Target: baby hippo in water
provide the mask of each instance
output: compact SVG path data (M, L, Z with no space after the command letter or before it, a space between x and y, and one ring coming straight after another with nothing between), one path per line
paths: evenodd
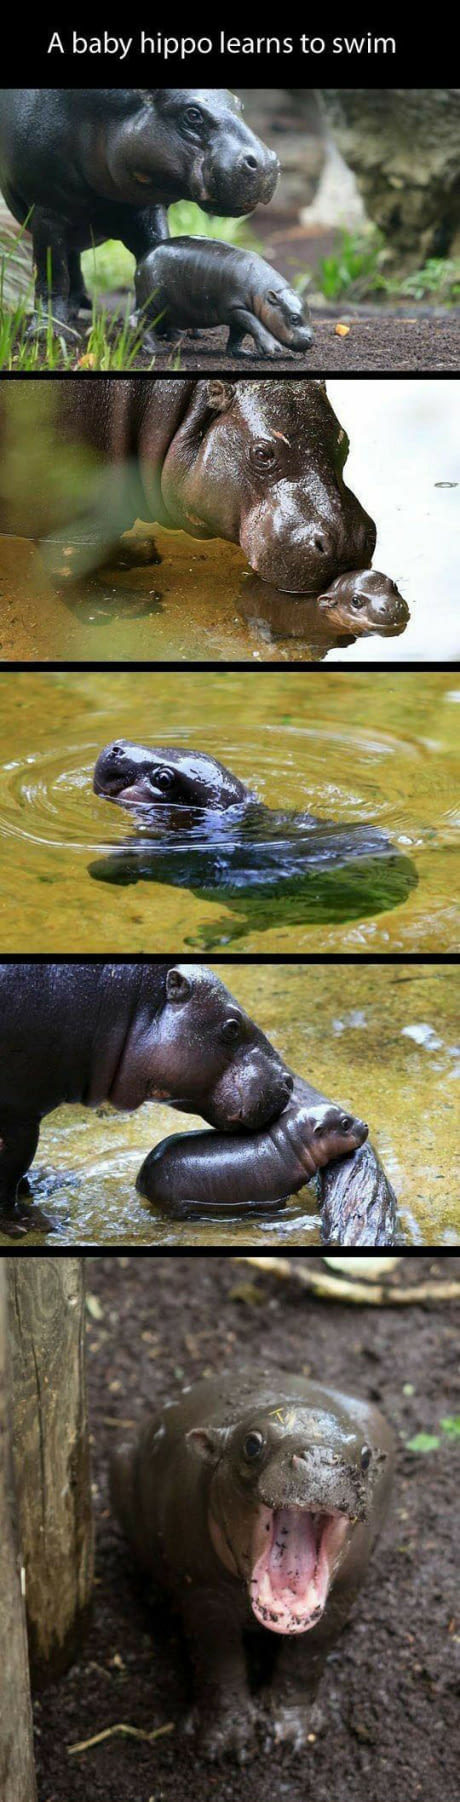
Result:
M306 306L277 271L254 252L205 238L178 237L161 243L138 265L135 278L136 305L149 327L153 347L160 335L168 335L170 328L188 329L213 327L225 324L229 327L227 350L230 355L253 355L243 344L246 335L251 337L256 348L261 354L280 355L283 349L302 352L309 349L313 336Z
M94 793L102 798L128 806L168 804L168 809L224 811L256 799L247 786L217 760L197 750L166 747L153 748L121 739L105 747L97 759L93 780ZM181 819L184 824L184 815L181 811Z
M404 631L410 616L408 607L393 581L384 574L374 569L347 572L337 577L326 592L317 596L317 605L321 615L327 617L336 630L351 631L357 636L374 632L395 636Z
M266 1212L268 1206L277 1208L311 1181L314 1176L331 1161L350 1154L363 1144L368 1134L367 1124L349 1114L337 1103L330 1101L302 1079L295 1078L291 1098L278 1119L266 1130L247 1137L208 1132L173 1135L156 1146L144 1161L136 1182L137 1190L173 1218L201 1217L208 1214Z

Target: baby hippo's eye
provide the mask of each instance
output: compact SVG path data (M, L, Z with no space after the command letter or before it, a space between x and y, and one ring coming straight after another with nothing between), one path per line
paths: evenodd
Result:
M172 773L166 769L162 768L158 768L153 771L152 776L152 780L155 786L166 792L171 789L174 784L174 777Z
M254 1430L247 1435L243 1448L244 1454L247 1460L252 1462L259 1457L264 1447L264 1439L262 1434L258 1431Z
M345 1132L349 1131L351 1129L353 1122L351 1117L345 1114L341 1116L339 1123L341 1129Z
M352 604L354 608L358 610L363 608L366 603L366 597L359 594L354 594L352 597Z
M363 1472L368 1470L370 1464L372 1455L371 1450L368 1446L364 1445L361 1450L361 1468Z
M225 1043L229 1043L236 1042L240 1033L240 1022L238 1018L234 1016L229 1016L223 1024L221 1031L221 1036Z

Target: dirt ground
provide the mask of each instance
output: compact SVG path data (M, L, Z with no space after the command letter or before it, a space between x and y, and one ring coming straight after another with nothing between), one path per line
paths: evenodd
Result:
M226 351L227 327L200 333L199 338L184 333L176 344L156 349L154 371L179 367L180 372L223 371L245 375L248 371L263 374L284 371L294 374L317 374L394 371L458 371L460 349L460 328L458 312L440 314L433 310L421 316L402 317L370 305L365 316L358 310L345 307L326 317L313 311L314 342L309 353L262 358L253 349L250 357L229 357ZM140 352L134 367L148 369L151 363L151 356ZM337 322L349 325L346 337L336 332ZM245 348L252 349L248 338Z
M408 1451L405 1442L421 1431L438 1434L442 1418L460 1413L457 1345L452 1306L370 1309L307 1300L295 1285L249 1269L226 1256L88 1257L88 1359L97 1537L97 1576L93 1625L80 1663L36 1702L38 1802L193 1802L199 1798L238 1802L245 1785L259 1802L302 1802L310 1794L318 1802L400 1802L454 1802L458 1772L457 1714L453 1670L458 1637L454 1616L455 1551L454 1510L458 1505L455 1439L441 1432L439 1449L423 1455ZM135 1574L108 1508L105 1463L117 1436L166 1395L174 1398L183 1383L228 1365L255 1362L311 1375L379 1402L394 1425L399 1445L393 1509L352 1618L330 1660L319 1691L325 1722L306 1752L295 1756L281 1748L260 1754L243 1775L229 1760L217 1768L197 1760L180 1730L188 1692L188 1677L179 1627L165 1611L151 1610L144 1584ZM460 1276L460 1256L406 1258L404 1280ZM118 1721L146 1730L168 1728L154 1743L119 1735L81 1754L68 1749Z

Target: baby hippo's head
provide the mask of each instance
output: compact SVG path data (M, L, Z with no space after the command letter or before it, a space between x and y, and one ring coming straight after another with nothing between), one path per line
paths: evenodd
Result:
M249 799L249 792L244 784L215 759L192 749L150 747L119 739L104 748L97 759L93 780L94 791L98 796L125 806L155 806L168 804L170 808L225 810Z
M268 331L282 344L293 350L300 351L309 349L313 340L313 333L307 305L301 298L276 271L263 264L265 280L259 295L255 292L253 297L254 311Z
M317 604L322 614L328 617L335 628L344 632L352 631L356 636L378 632L384 635L398 635L404 631L410 616L408 607L393 581L381 572L374 569L353 570L337 577L328 590L317 597Z
M349 1155L363 1144L368 1135L368 1125L345 1111L339 1104L324 1101L306 1112L305 1126L307 1130L308 1148L315 1170L322 1168L329 1162Z

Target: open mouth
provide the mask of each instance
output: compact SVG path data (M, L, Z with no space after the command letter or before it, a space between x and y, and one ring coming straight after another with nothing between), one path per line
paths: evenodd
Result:
M251 1606L258 1621L269 1630L285 1635L305 1632L317 1625L323 1613L336 1563L351 1525L348 1516L309 1511L293 1507L273 1510L263 1507L259 1524L265 1532L266 1544L254 1567L249 1587Z

